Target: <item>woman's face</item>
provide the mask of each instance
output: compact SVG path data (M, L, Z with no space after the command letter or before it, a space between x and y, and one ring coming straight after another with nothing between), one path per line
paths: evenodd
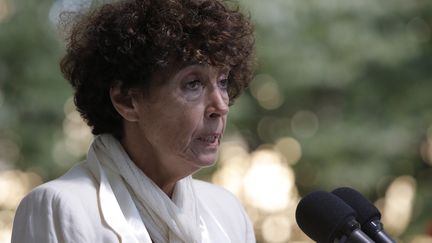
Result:
M172 167L185 166L194 169L212 165L216 159L218 147L225 128L227 118L229 98L227 90L228 85L227 78L228 72L205 65L190 65L173 74L164 84L151 88L148 95L141 96L135 102L139 116L138 123L139 131L143 146L144 152L154 154L155 158L163 163L169 162Z

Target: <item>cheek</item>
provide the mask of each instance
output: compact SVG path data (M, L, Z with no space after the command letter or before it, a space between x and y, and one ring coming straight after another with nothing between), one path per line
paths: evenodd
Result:
M162 136L167 140L167 143L170 143L172 147L177 148L183 148L187 147L198 131L201 126L202 122L202 116L196 110L183 108L169 114L168 114L161 119L165 122L161 122L158 129Z
M204 114L204 109L203 102L198 101L192 102L187 100L183 97L168 97L163 101L153 106L147 107L147 110L143 110L142 114L146 124L142 124L145 128L145 134L152 136L149 139L154 146L159 147L158 149L175 151L180 152L188 148L194 137L200 130L203 126Z

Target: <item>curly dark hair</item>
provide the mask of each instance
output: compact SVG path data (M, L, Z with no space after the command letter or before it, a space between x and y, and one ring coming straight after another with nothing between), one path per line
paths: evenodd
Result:
M67 39L68 43L66 53L60 64L62 73L75 89L74 99L77 108L83 118L92 129L92 134L110 133L118 137L122 137L122 118L114 108L110 100L109 91L112 86L119 85L123 91L133 88L148 89L155 81L151 78L156 72L180 63L200 63L214 66L227 67L231 70L228 80L228 90L231 104L248 85L253 76L254 62L254 45L253 28L249 17L242 14L237 7L228 4L223 0L122 0L103 5L75 19Z

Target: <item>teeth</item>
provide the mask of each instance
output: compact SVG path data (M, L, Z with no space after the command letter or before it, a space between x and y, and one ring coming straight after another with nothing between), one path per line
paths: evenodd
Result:
M201 137L200 140L201 140L208 143L214 143L218 137L219 136L209 136L205 137Z

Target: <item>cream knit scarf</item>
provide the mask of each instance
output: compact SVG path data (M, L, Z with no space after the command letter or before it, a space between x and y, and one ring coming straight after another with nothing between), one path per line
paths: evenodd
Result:
M164 243L168 242L195 243L207 242L206 236L201 233L206 231L205 224L200 217L198 210L199 201L194 190L191 175L177 182L171 199L151 180L133 163L119 142L110 135L104 134L96 137L88 153L87 165L100 183L98 193L101 213L105 221L117 234L122 242L145 242Z

